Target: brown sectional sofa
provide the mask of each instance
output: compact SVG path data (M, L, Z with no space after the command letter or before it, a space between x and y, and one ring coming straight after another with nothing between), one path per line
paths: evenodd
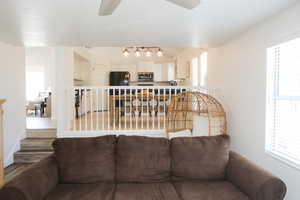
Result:
M104 136L95 138L65 139L57 139L53 144L55 154L38 163L6 185L0 191L0 200L7 200L282 200L286 192L286 186L282 181L234 152L229 152L229 136L200 137L188 138L174 138L170 140L163 138L155 138L132 136Z

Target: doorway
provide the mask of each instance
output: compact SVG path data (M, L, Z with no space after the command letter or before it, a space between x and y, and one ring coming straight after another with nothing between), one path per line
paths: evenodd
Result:
M53 108L53 101L54 78L54 54L52 48L44 47L33 47L31 48L26 48L25 51L26 56L25 58L26 68L25 66L26 72L25 76L26 84L26 123L27 129L32 129L55 128L55 122Z

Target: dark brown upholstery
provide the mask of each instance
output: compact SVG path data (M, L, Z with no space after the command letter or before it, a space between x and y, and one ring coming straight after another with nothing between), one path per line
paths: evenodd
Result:
M58 139L54 141L53 145L57 161L58 161L59 171L60 183L93 183L101 181L113 181L115 177L115 149L116 137L111 135L109 136L105 136L93 138L86 138L68 139L70 138L62 139Z
M226 167L228 163L229 157L229 147L230 143L229 136L216 136L214 137L189 137L175 138L171 140L172 167L172 179L175 180L225 180Z
M283 200L286 192L286 186L282 181L234 152L229 152L229 136L224 136L185 138L177 138L170 141L163 138L152 138L132 136L121 136L117 139L113 136L103 136L105 137L74 139L59 139L54 142L56 156L53 155L36 164L6 185L0 191L0 200Z
M53 156L51 156L38 163L34 165L24 173L23 173L4 186L0 191L0 200L42 200L50 191L54 189L58 182L58 173L57 164Z
M116 177L118 182L137 182L144 183L159 182L168 181L170 177L170 168L171 164L169 144L169 140L164 138L155 138L132 136L119 136L118 140L117 149L117 172Z
M128 184L122 183L124 184L117 184L117 188L115 194L115 200L181 200L178 195L174 187L171 183L162 183L134 184L132 183Z
M248 160L238 154L234 152L230 152L230 160L227 169L227 179L241 189L244 193L248 195L254 200L279 200L283 199L286 193L286 185L279 179L263 169L257 166Z
M215 182L208 181L200 182L202 181L197 182L193 182L189 181L190 182L175 182L174 185L178 193L183 200L250 200L249 198L236 187L230 183L225 181L213 181Z
M47 197L46 200L113 200L113 197L115 186L113 183L95 183L91 184L60 184L52 191L50 193Z

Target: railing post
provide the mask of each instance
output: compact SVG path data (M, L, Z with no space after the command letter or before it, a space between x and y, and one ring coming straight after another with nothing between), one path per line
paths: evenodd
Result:
M0 99L0 189L4 184L4 150L3 133L3 113L2 106L5 101L6 100Z

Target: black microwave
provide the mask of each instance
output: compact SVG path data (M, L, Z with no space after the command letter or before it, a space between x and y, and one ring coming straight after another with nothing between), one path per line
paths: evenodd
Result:
M138 82L154 82L154 73L152 72L138 72Z

